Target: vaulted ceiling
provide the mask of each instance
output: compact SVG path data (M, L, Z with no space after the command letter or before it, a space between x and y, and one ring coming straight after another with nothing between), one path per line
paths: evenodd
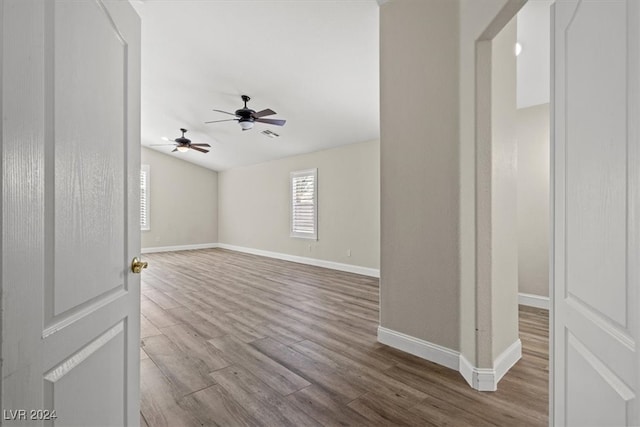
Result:
M194 142L209 142L213 147L208 155L192 151L172 155L215 170L222 170L313 151L379 138L378 3L374 0L198 0L134 0L134 5L142 20L142 145L163 144L162 137L175 138L180 136L179 127L189 129L187 136ZM287 119L284 127L258 124L250 131L242 131L235 121L209 124L203 122L233 118L211 110L217 109L233 112L242 106L241 94L250 95L249 107L257 111L269 108L279 113L271 117ZM260 133L268 128L281 136L273 139ZM173 147L152 147L168 154Z
M213 145L209 154L190 151L171 155L217 171L379 138L379 47L378 42L379 0L132 0L142 22L142 145L165 144L161 137L176 138L180 136L179 127L188 129L187 137L194 142L204 142ZM524 48L518 59L518 108L548 102L549 71L549 6L554 0L530 0L518 15L518 38ZM270 107L279 114L269 117L287 119L284 127L258 124L250 131L242 131L235 121L209 124L203 122L232 118L213 109L233 112L242 107L242 94L250 95L249 107L257 111ZM267 129L281 135L274 139L261 134ZM170 154L172 146L151 148Z

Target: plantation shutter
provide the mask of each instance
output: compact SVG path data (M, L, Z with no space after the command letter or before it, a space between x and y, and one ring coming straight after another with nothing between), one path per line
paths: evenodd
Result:
M141 165L140 178L140 220L141 230L150 230L149 219L149 174L150 170L149 165Z
M291 172L291 236L296 237L312 239L317 239L317 169L310 169L296 172Z

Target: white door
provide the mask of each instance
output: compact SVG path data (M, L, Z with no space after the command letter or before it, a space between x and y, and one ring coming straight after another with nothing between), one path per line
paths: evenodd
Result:
M554 307L552 354L552 424L560 426L617 426L640 425L638 398L640 359L638 348L640 309L640 91L640 32L640 3L636 0L557 0L555 4L553 46L554 107L553 146L554 191L553 202L554 249L553 258Z
M48 425L106 426L139 425L139 276L130 272L131 259L139 254L140 84L140 21L127 1L73 0L0 0L2 85L2 344L2 421L4 425L33 425L40 418Z

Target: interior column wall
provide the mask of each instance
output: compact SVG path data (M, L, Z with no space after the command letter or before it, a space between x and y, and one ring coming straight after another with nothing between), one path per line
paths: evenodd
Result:
M380 24L381 86L381 255L380 314L382 327L454 350L459 350L460 313L459 294L459 184L458 59L459 37L458 2L437 0L404 0L387 2L381 8Z
M381 71L381 326L379 338L426 358L435 361L434 354L443 351L460 359L458 369L474 388L492 389L500 375L494 368L493 320L501 322L502 314L493 315L493 304L503 304L491 295L495 290L490 276L487 282L488 290L479 292L478 272L484 268L495 274L491 261L484 263L478 251L478 236L484 232L491 246L491 228L478 227L478 198L484 197L477 181L478 144L484 142L476 127L482 113L488 116L484 143L491 143L491 41L514 16L526 0L408 0L387 2L381 6L380 21ZM485 87L478 87L478 48L488 45L489 56L485 58ZM477 383L484 368L492 369L493 375L483 386ZM509 332L496 340L496 351L513 335ZM489 167L489 196L486 200L491 204L492 171ZM479 331L480 318L487 320L487 331ZM486 356L480 361L479 352Z

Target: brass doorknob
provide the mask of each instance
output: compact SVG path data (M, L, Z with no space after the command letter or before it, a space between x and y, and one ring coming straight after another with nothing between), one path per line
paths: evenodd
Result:
M132 261L131 267L131 271L138 274L141 273L142 269L146 269L148 267L148 263L140 260L136 257L134 257Z

